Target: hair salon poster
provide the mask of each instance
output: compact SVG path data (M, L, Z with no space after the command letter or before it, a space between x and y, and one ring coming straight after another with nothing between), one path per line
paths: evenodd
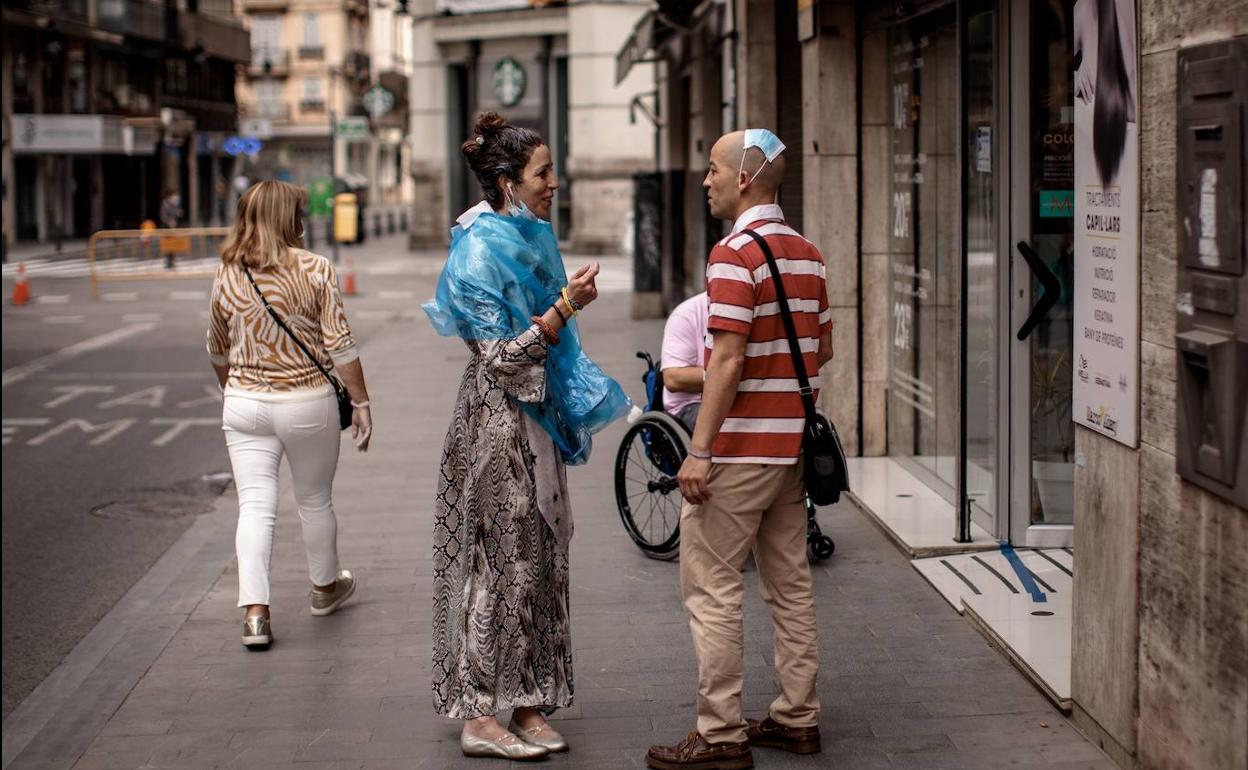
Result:
M1076 68L1074 78L1075 169L1073 420L1134 448L1138 445L1139 363L1139 150L1138 67L1135 0L1077 0L1075 5L1074 44Z

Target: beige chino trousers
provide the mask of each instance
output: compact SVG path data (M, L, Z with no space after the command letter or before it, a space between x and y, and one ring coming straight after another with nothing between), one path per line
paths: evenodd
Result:
M817 696L818 646L811 574L806 555L806 518L801 463L791 465L713 464L709 479L711 499L702 505L685 504L681 512L680 553L681 585L699 665L698 730L708 743L744 741L746 725L741 712L741 696L744 673L742 603L744 588L742 570L752 548L758 568L762 598L771 608L774 630L775 667L781 692L770 707L770 716L783 725L797 727L818 725L819 702Z

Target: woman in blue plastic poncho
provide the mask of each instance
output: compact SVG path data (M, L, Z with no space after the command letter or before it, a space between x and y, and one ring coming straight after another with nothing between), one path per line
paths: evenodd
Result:
M434 705L439 714L464 720L460 746L466 755L536 760L568 745L544 718L554 710L572 705L573 685L569 614L568 547L573 528L564 467L588 460L591 434L628 410L623 390L582 353L574 316L596 298L597 264L586 265L567 279L548 218L557 183L549 149L535 132L512 126L494 112L479 116L473 135L461 148L487 199L459 217L435 299L423 306L439 333L463 338L471 353L445 443L435 512L433 674ZM513 711L508 729L497 722L497 714Z

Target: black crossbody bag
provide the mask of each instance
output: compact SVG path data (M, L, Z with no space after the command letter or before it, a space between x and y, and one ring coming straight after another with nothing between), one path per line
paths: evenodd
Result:
M340 426L341 431L351 427L354 408L348 391L343 383L326 369L300 340L271 306L258 286L248 267L243 267L244 272L266 310L278 326L293 340L296 345L324 376L334 389L337 402Z
M764 254L775 285L776 295L788 341L805 413L805 422L802 439L805 486L811 501L817 505L828 505L838 502L841 493L849 490L848 468L845 455L836 430L830 421L816 410L812 388L808 379L793 319L779 269L773 254L764 238L749 228L742 231L754 239Z

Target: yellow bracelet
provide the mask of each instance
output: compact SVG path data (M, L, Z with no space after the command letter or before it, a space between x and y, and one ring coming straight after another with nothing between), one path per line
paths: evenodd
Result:
M567 286L566 286L561 289L561 296L567 306L574 316L578 314L579 310L576 304L574 304L570 297Z

